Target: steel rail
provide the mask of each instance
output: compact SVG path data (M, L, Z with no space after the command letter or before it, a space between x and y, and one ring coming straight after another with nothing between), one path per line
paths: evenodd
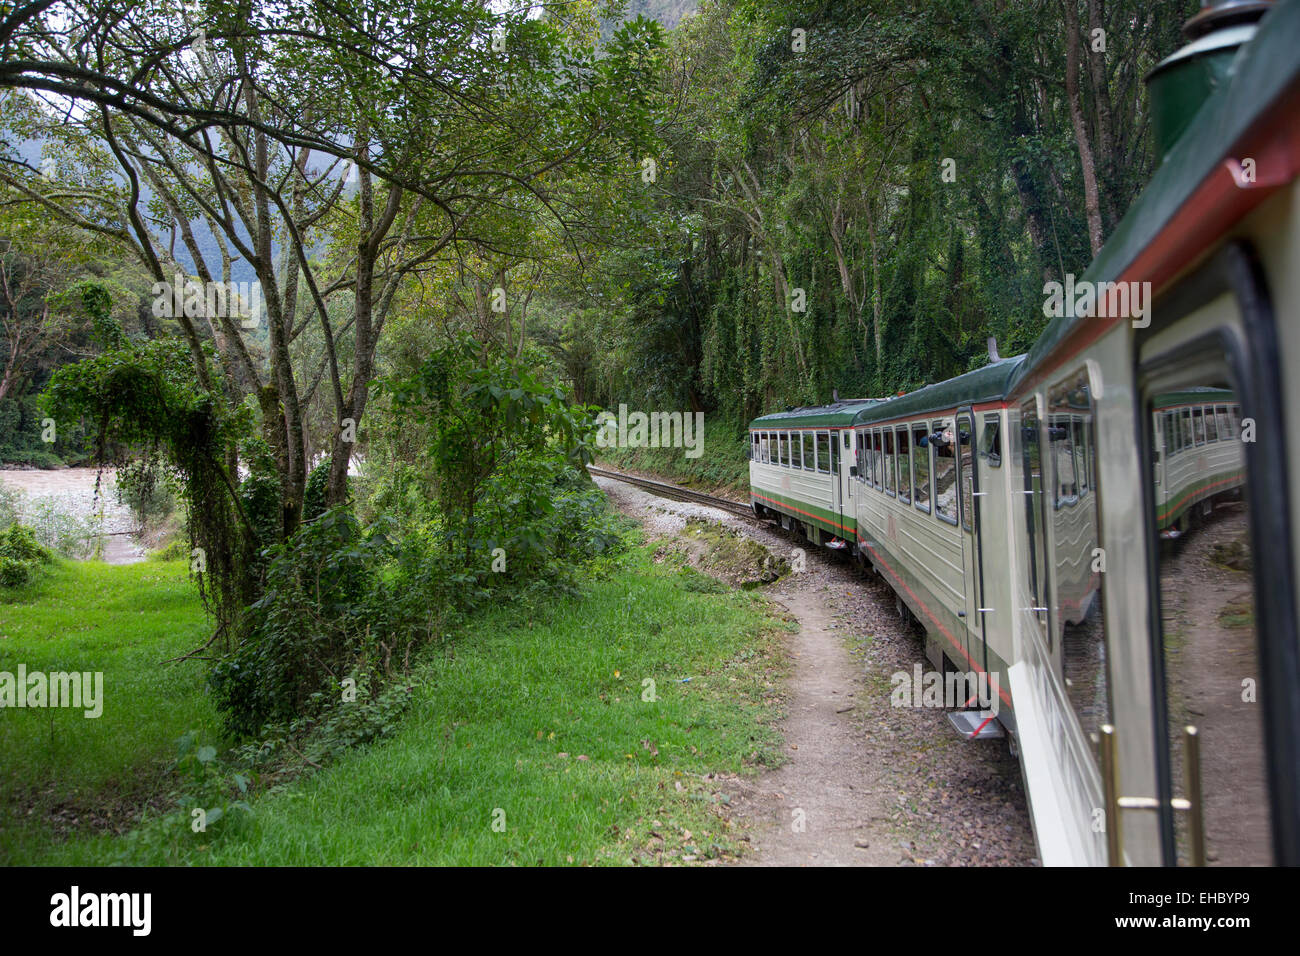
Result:
M588 465L588 470L592 475L608 478L642 488L659 496L694 503L699 503L745 517L757 520L754 510L743 503L690 490L679 486L595 467Z

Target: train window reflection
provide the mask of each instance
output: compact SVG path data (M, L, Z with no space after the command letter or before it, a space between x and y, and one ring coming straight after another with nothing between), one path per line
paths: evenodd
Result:
M1160 443L1153 443L1152 455L1164 480L1154 486L1160 614L1172 792L1185 796L1186 751L1183 730L1189 724L1198 728L1205 842L1210 865L1264 865L1272 859L1263 722L1255 690L1259 677L1249 507L1244 495L1245 459L1242 443L1229 422L1238 409L1233 401L1205 409L1206 399L1234 399L1226 380L1162 392L1152 399L1153 415L1172 411L1192 423L1195 445L1176 455L1163 454ZM1191 863L1191 831L1187 813L1174 814L1176 863Z
M1088 372L1080 370L1050 388L1048 399L1048 418L1057 507L1053 509L1051 545L1054 645L1059 650L1059 666L1068 699L1086 737L1096 743L1101 725L1110 721L1108 659L1104 625L1103 584L1104 559L1100 544L1097 496L1079 497L1089 462L1095 458L1094 405Z
M896 430L898 465L898 499L905 504L910 502L911 475L910 448L909 433L906 426L899 426Z
M1001 453L1000 422L998 416L994 414L985 416L983 433L981 437L980 448L980 454L987 462L989 467L996 468L1001 466Z
M913 471L913 489L914 503L917 509L928 513L930 509L930 450L925 425L915 425L912 437Z
M974 475L973 466L973 425L969 416L964 415L958 419L957 434L960 459L961 509L961 522L964 530L971 532L974 509L973 488Z
M817 432L816 437L816 471L829 474L832 469L832 461L833 443L828 432Z
M1039 635L1046 640L1050 638L1047 626L1045 554L1045 523L1042 516L1042 504L1044 491L1040 439L1040 426L1036 399L1032 397L1021 406L1021 451L1024 485L1029 560L1025 565L1032 611L1039 628Z
M951 421L937 420L932 423L933 433L940 435L940 440L932 443L934 450L934 493L935 513L940 519L952 524L957 524L956 483L956 462L953 438L953 427Z
M1070 414L1051 414L1049 429L1055 481L1055 495L1054 504L1057 509L1073 504L1077 496L1077 483L1071 427Z
M884 491L892 497L894 493L895 461L894 444L894 434L892 428L885 428L882 434L883 446Z

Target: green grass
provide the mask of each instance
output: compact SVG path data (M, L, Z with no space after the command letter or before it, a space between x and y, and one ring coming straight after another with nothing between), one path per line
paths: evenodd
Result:
M414 699L393 735L283 789L254 798L252 816L236 829L166 840L143 842L133 862L286 865L347 864L624 864L712 858L736 851L736 839L717 814L706 773L736 772L780 761L779 739L773 727L780 654L764 601L750 592L711 594L692 589L674 567L656 566L645 548L634 550L624 567L577 596L531 608L497 607L477 616L463 635L426 652L413 673ZM50 846L39 862L89 864L114 861L123 842L109 834ZM174 739L186 726L179 720L163 738ZM651 679L658 700L642 700Z
M82 709L0 709L0 863L34 861L62 833L77 832L87 825L123 826L158 786L177 737L192 728L215 740L218 733L216 714L204 690L204 664L197 662L163 665L162 661L189 651L204 641L210 631L183 562L150 562L114 567L96 562L59 562L23 589L0 593L0 670L15 674L20 663L30 672L83 671L103 672L103 713L97 718L86 718Z

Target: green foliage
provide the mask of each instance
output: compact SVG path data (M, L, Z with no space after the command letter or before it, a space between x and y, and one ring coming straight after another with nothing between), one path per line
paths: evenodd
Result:
M252 572L255 548L267 530L252 524L234 482L231 466L242 438L252 431L245 407L230 408L224 397L201 388L192 356L178 339L160 339L138 344L128 344L56 370L42 399L49 416L62 421L89 420L97 429L96 443L101 461L109 444L153 448L173 473L185 499L192 545L203 550L206 565L196 575L204 602L224 626L236 630L242 609L255 595L256 580Z
M21 511L21 504L24 497L23 493L20 489L12 487L0 479L0 529L6 528L11 524L18 522Z
M988 4L930 0L915 3L716 0L682 22L670 37L669 59L682 78L671 87L677 114L664 133L654 187L638 182L620 198L621 226L580 286L538 307L546 326L533 334L560 358L583 402L703 411L737 434L757 414L842 396L881 396L935 382L985 364L987 336L995 336L1003 356L1028 350L1045 325L1041 310L1043 280L1084 271L1091 256L1082 154L1065 89L1066 5ZM1080 109L1099 188L1101 232L1111 232L1154 168L1140 77L1178 45L1177 27L1196 7L1192 0L1088 5L1085 27L1128 39L1098 54L1085 47L1079 75ZM571 330L566 319L596 300L599 318L582 313L585 329ZM602 209L605 197L593 189L585 209ZM791 49L795 29L803 31L806 50ZM711 444L709 456L731 448Z
M529 555L545 547L540 540L522 528L530 516L548 513L552 509L551 489L567 470L581 467L590 460L595 421L590 408L572 406L560 385L543 380L522 361L463 337L432 354L413 377L385 382L396 411L423 425L428 436L427 459L443 525L443 540L448 551L459 551L467 568L475 565L475 555L510 543Z
M251 437L243 443L241 456L249 472L239 485L239 499L242 510L247 519L246 532L251 530L249 551L257 556L251 560L255 567L261 568L264 563L262 552L280 541L282 525L280 478L273 453L265 440L259 437Z
M136 520L138 527L143 528L159 523L171 515L175 507L175 500L168 476L159 463L151 458L144 458L132 462L126 466L118 469L115 476L115 496L118 503L128 508Z
M42 565L49 565L53 559L51 552L40 544L31 529L18 524L12 524L0 533L0 588L14 589L28 585Z
M342 757L350 750L389 736L399 727L401 717L410 704L412 687L403 680L377 691L370 675L362 675L356 680L355 699L343 699L340 687L327 694L318 691L313 699L312 716L295 718L286 724L272 724L264 728L260 738L239 748L238 759L243 767L275 769L283 775L287 766L321 768Z
M177 855L184 844L196 840L206 845L231 833L237 833L253 814L248 800L250 777L244 773L231 770L220 760L216 746L200 743L200 735L194 731L188 731L176 741L176 756L167 769L176 784L167 797L172 810L125 834L116 849L116 863L128 864L143 856L163 853L169 856Z
M331 464L331 460L328 456L309 473L305 489L302 518L305 523L317 519L326 509L326 495Z
M83 559L94 557L101 544L99 533L103 524L98 514L86 515L77 508L69 506L66 500L53 496L41 496L32 499L25 505L23 522L43 545L68 558Z
M381 525L365 532L348 509L340 506L301 528L288 542L270 548L263 595L247 610L245 639L238 649L215 665L210 678L215 697L232 734L244 737L255 735L266 723L313 715L326 688L335 687L347 676L366 672L394 653L404 656L418 636L393 620L393 597L381 576L382 564L393 548Z

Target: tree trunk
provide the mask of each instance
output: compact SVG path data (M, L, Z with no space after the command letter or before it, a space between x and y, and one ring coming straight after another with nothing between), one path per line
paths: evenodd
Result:
M1083 175L1087 226L1092 256L1096 257L1104 242L1104 232L1102 227L1095 164L1083 113L1079 85L1080 32L1076 0L1064 0L1067 54L1066 71L1066 87L1071 119L1078 148Z

